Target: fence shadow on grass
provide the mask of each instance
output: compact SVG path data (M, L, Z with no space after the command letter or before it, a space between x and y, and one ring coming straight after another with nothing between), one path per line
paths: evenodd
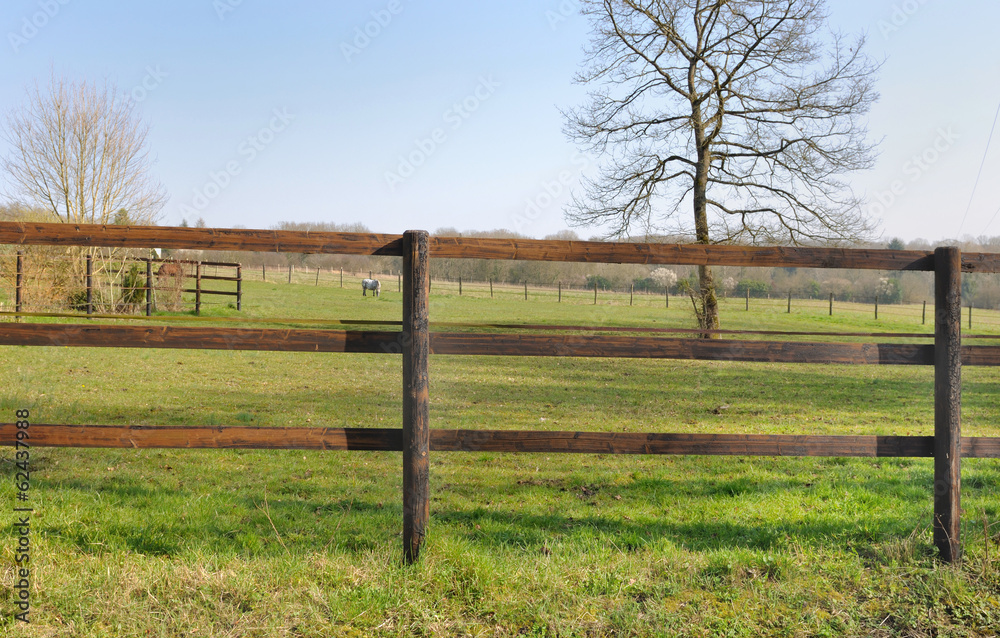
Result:
M324 498L324 494L305 499L273 494L246 496L235 493L197 494L188 490L130 480L110 485L79 480L40 483L38 489L52 494L67 490L87 495L100 494L99 501L86 503L92 514L81 520L65 521L60 517L37 521L37 529L40 536L70 544L83 553L98 553L129 551L147 555L171 556L191 552L206 552L218 556L246 555L275 556L291 553L306 554L336 549L358 553L385 549L394 551L402 509L399 504L356 498Z
M709 552L739 548L760 551L776 551L795 543L830 545L833 540L845 545L868 544L908 537L921 523L921 516L883 518L876 522L858 517L857 521L841 521L827 520L745 524L723 521L672 522L666 521L627 521L619 517L597 515L577 517L556 514L532 515L515 508L507 510L438 510L435 518L458 524L467 530L463 533L469 542L492 548L521 548L527 551L539 551L555 542L579 540L603 543L610 548L628 552L641 550L663 539L691 552Z

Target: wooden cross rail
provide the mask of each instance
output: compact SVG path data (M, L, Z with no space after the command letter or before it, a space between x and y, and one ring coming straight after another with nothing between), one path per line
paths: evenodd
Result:
M960 561L960 486L962 457L1000 458L1000 440L960 437L961 369L962 365L1000 365L1000 346L961 346L961 272L1000 272L1000 254L962 253L952 246L932 252L804 247L760 247L432 237L422 230L396 235L230 229L207 229L0 222L0 244L147 247L402 256L403 317L400 331L286 330L214 327L0 323L0 345L218 349L402 354L403 404L402 430L316 429L190 428L107 426L32 426L33 443L50 445L132 447L251 447L294 446L298 449L390 449L403 451L403 542L406 562L418 560L429 520L429 451L465 451L868 456L933 456L935 465L933 530L935 542L944 561ZM429 430L428 360L430 355L633 357L823 364L935 365L935 431L933 437L843 437ZM784 342L604 335L430 333L428 320L429 262L431 257L649 264L835 268L934 271L936 292L934 344ZM0 444L15 444L13 429L0 425Z
M429 257L452 258L681 265L710 265L756 267L798 267L887 270L934 270L934 251L802 247L766 247L682 244L625 243L580 241L453 237L430 237ZM122 247L145 248L153 246L165 248L296 253L402 256L402 236L386 234L142 226L24 222L0 222L0 244ZM962 253L961 268L963 272L1000 272L1000 253Z
M139 258L136 260L141 261L155 263L165 263L200 264L204 266L225 267L236 268L241 266L241 264L236 262L227 262L205 261L183 259L165 258Z
M429 332L429 352L434 355L539 356L642 358L813 364L893 365L934 365L934 346L927 344L765 341L590 335L561 335L465 333ZM249 328L227 328L204 326L184 326L96 324L27 324L5 324L0 331L0 345L184 349L305 352L401 354L406 339L403 332L353 330ZM961 346L962 365L983 366L1000 366L1000 346Z
M231 296L235 297L241 294L235 291L216 291L196 288L194 289L182 289L181 292L192 293L197 293L203 295L216 295ZM202 280L211 278L202 276ZM221 279L216 277L215 279Z
M576 432L525 430L473 430L429 429L429 452L518 452L547 453L779 456L814 457L934 457L935 445L933 436L807 435L760 435L664 433ZM403 451L403 429L307 427L70 425L31 424L30 445L41 447L219 449L284 449L340 451ZM960 455L964 458L1000 458L1000 438L962 437ZM17 431L13 423L0 424L0 440L12 440Z

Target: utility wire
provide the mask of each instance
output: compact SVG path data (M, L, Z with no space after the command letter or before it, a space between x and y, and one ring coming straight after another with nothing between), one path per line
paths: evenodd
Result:
M986 231L997 217L1000 212L1000 208L998 208L996 212L995 212L993 216L984 228L982 232L979 234L984 235Z
M981 163L967 207L958 231L957 235L960 236L973 202L974 196L976 192L981 175L988 153L998 117L1000 114L1000 102L997 109Z

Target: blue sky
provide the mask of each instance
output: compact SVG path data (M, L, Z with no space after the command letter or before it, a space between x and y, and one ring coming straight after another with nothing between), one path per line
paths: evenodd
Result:
M0 111L20 103L26 86L55 72L75 79L110 80L138 101L142 116L150 124L155 173L171 195L160 223L173 224L200 216L211 226L268 227L280 221L362 222L377 232L400 232L408 228L512 229L538 237L564 229L563 206L579 175L592 166L563 135L559 110L583 103L585 89L572 83L589 31L573 0L511 0L504 3L389 0L328 3L249 0L183 0L167 3L127 3L79 0L6 0L0 7ZM993 31L1000 20L1000 2L947 3L942 0L829 0L832 24L848 32L868 32L870 55L886 59L878 85L882 97L869 118L872 136L883 140L877 169L852 179L858 191L866 195L886 237L938 239L1000 233L1000 182L1000 131L991 147L968 218L963 219L1000 97L1000 44Z

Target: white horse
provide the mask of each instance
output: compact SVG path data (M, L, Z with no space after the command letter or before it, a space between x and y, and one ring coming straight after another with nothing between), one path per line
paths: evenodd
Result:
M380 294L381 287L380 283L377 279L373 279L365 278L362 282L362 286L363 296L366 296L368 290L372 291L377 298Z

